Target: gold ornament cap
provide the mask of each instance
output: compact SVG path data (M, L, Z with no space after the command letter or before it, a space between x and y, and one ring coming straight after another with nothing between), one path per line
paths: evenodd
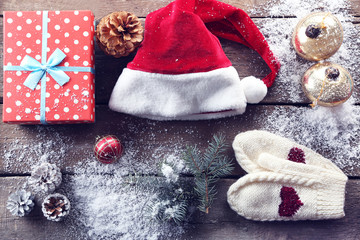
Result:
M293 33L292 39L292 43L297 53L303 58L312 61L318 61L326 59L333 55L340 47L343 41L343 30L342 26L340 22L335 16L328 12L317 12L311 14L300 20L295 29Z
M304 75L302 79L302 84L303 90L306 95L313 103L311 106L319 105L321 106L332 107L343 103L349 99L352 94L354 84L352 79L348 71L339 65L329 62L322 62L314 65L307 70Z

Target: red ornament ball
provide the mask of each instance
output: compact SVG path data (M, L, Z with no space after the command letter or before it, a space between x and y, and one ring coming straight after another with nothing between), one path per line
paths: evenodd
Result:
M114 162L118 159L119 159L123 152L123 148L120 141L117 137L110 135L102 137L98 140L97 141L94 148L94 152L97 159L101 162L106 164L110 164Z

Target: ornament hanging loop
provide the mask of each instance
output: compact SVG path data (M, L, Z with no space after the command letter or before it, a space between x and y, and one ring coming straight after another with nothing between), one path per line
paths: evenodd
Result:
M321 63L318 63L309 68L304 74L302 80L302 87L304 92L311 102L310 106L314 107L317 105L328 107L336 106L348 100L352 94L354 86L353 81L348 71L339 65L329 62L325 62Z
M317 104L320 98L323 93L325 86L326 79L327 79L329 74L327 74L323 80L322 82L322 86L320 90L320 92L318 96L312 103L312 104L309 105L313 108L317 105Z

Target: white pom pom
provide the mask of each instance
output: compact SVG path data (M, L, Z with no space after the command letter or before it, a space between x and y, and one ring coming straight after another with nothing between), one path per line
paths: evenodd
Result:
M242 79L241 82L243 89L244 93L248 103L258 103L262 100L263 100L267 93L267 87L262 80L258 79L253 76L249 76Z

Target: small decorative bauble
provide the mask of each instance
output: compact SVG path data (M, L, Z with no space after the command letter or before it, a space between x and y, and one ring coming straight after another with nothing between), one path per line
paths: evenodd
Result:
M28 192L24 190L18 190L10 195L8 199L6 207L7 207L14 216L18 216L22 217L30 213L34 207L35 206L34 199L34 195L30 192Z
M119 139L117 137L110 135L101 138L96 142L94 150L95 155L98 160L103 163L108 164L112 163L119 159L123 152L123 148L121 143Z
M316 12L318 13L313 13L300 20L295 29L293 33L292 39L292 43L297 53L302 57L308 60L313 61L317 61L329 58L331 56L339 49L343 41L343 30L342 26L340 22L335 16L330 13L322 12Z
M59 221L63 219L64 217L68 215L71 207L69 199L65 196L61 194L57 193L55 194L51 194L47 196L44 200L42 204L42 211L44 215L48 220L55 221Z
M329 62L325 62L316 64L309 68L305 73L302 79L302 83L303 89L307 97L313 102L312 106L318 105L330 107L338 105L344 102L349 99L353 91L353 87L354 83L348 71L339 65Z
M54 192L57 187L61 184L62 179L62 175L60 170L55 164L47 163L49 162L44 162L39 165L40 166L35 167L31 173L31 175L28 179L28 184L33 188L35 192L44 193L46 194Z

